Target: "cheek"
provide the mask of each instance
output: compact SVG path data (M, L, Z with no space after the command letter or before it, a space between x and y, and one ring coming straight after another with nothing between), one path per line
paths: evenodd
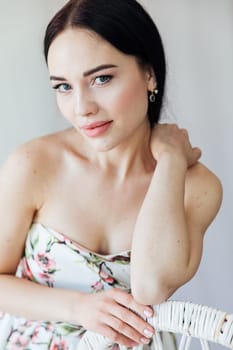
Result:
M148 104L147 92L146 87L143 86L139 84L135 83L136 84L125 87L118 92L117 98L116 96L114 100L113 99L112 108L114 105L114 110L124 115L131 114L135 115L135 114L144 116L147 114Z
M61 96L58 95L56 99L58 108L59 109L61 113L65 118L66 119L71 121L72 119L72 106L70 102L67 97Z

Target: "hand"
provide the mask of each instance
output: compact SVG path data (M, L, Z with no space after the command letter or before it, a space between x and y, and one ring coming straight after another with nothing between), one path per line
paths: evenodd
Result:
M201 155L201 150L197 147L192 147L189 138L188 133L186 129L179 128L176 124L157 124L152 131L151 138L151 149L153 157L158 161L161 156L166 153L169 153L173 155L177 155L185 160L187 168L192 166L197 162Z
M148 344L154 332L153 327L142 318L151 317L153 314L153 309L148 306L142 305L136 302L131 294L116 288L112 288L111 290L95 293L97 294L85 294L83 297L83 302L78 306L79 310L79 318L80 322L84 328L100 334L110 339L114 343L120 344L129 347L137 346L139 344Z

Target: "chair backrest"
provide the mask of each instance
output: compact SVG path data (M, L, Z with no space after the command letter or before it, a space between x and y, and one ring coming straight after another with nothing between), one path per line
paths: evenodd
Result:
M156 330L153 344L154 350L164 350L163 344L161 338L161 332L170 332L174 334L180 334L179 344L177 344L177 350L186 350L190 349L192 339L197 337L200 341L200 349L207 350L211 350L211 343L216 343L222 345L223 347L233 349L233 315L204 305L195 304L190 302L174 301L167 301L157 306L155 310L156 316L149 320L152 325ZM138 350L141 348L137 347Z
M197 338L200 342L200 349L207 350L211 349L211 342L223 345L227 348L233 349L233 315L210 307L189 302L175 301L167 301L155 307L156 314L152 318L148 319L150 323L156 330L152 343L149 347L141 345L133 348L133 350L142 350L146 349L155 350L186 350L190 349L192 339ZM79 350L114 350L112 349L129 350L124 346L117 346L108 339L101 335L90 331L86 331L76 349ZM175 337L178 333L180 335L179 340Z

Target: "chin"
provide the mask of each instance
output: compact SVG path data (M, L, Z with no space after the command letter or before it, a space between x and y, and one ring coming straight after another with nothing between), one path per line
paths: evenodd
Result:
M96 151L99 152L107 152L113 150L117 145L117 143L106 142L106 140L104 141L105 140L99 141L101 140L95 140L98 142L90 142L91 147Z
M102 153L110 151L116 147L112 147L105 145L99 145L92 148L94 149L98 152L104 152Z

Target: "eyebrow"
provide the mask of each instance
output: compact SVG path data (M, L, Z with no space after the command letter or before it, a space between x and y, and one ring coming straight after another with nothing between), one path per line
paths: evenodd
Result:
M112 68L116 68L118 66L111 64L103 64L105 65L100 65L87 71L83 73L83 76L86 77L99 71L106 69ZM50 80L65 81L66 79L62 77L54 76L50 76Z
M105 65L100 65L83 73L83 76L86 77L101 70L111 68L115 68L118 66L111 64L103 64Z

